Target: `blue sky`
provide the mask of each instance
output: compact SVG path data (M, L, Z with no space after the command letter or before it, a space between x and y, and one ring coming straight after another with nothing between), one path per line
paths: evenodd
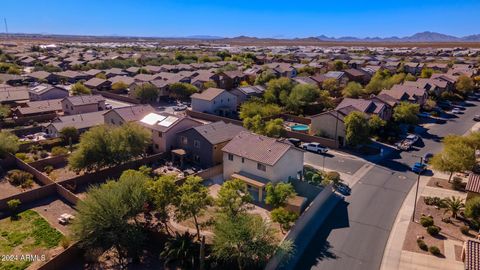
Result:
M95 35L118 35L172 37L196 35L209 35L231 37L242 35L262 37L306 37L324 34L328 36L354 36L358 37L375 36L404 36L423 31L431 31L460 36L480 33L480 1L444 0L406 0L390 1L344 0L340 1L304 0L277 1L267 0L246 1L228 0L197 1L193 0L129 0L0 0L0 19L6 18L10 33L88 34ZM3 22L0 26L0 33L5 31Z

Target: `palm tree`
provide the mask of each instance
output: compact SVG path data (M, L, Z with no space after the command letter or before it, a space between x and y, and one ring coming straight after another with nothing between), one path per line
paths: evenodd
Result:
M172 261L178 260L182 266L188 268L194 266L194 259L198 252L198 245L194 241L194 235L187 232L180 234L177 231L174 238L170 240L165 244L164 249L160 254L160 257L165 259L165 265Z
M464 205L463 201L464 200L459 197L455 197L453 196L450 198L446 198L444 201L446 208L446 212L451 212L452 214L451 218L456 218L459 211L464 208L465 205Z

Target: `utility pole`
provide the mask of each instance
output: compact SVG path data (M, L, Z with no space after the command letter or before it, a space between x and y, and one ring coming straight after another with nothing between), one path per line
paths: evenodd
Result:
M414 207L412 217L412 222L415 222L415 218L416 208L418 194L419 186L420 176L422 172L419 172L417 176L416 190L415 194ZM423 157L415 155L412 155L412 156L421 158L420 159L420 163L423 164Z

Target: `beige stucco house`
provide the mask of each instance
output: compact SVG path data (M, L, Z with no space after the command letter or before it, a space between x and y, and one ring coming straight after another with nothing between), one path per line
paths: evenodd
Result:
M77 114L87 113L99 111L103 111L106 109L105 102L105 98L100 95L81 95L75 96L66 97L61 101L64 114L74 115Z

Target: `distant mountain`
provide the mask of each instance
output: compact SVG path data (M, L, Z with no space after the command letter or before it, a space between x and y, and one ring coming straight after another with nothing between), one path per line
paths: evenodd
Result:
M401 37L395 37L397 36L383 38L377 37L368 37L364 38L350 37L342 37L336 38L332 37L328 37L324 35L318 36L316 38L322 41L338 41L357 42L361 41L370 42L460 42L464 41L475 42L480 42L480 34L467 36L463 37L456 37L454 36L428 31L417 33L411 36Z

